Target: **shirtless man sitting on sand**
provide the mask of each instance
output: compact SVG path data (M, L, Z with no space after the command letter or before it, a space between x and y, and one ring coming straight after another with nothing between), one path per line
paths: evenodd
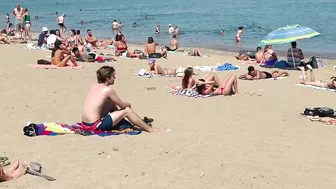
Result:
M176 76L177 72L176 74L176 69L166 68L161 68L159 65L155 64L155 59L153 58L149 58L149 61L150 73L156 75L165 75Z
M180 49L180 50L179 49L179 43L177 39L177 35L174 34L173 36L173 40L172 38L170 42L170 47L166 46L167 51L168 51L184 51Z
M298 67L298 69L300 69L302 73L303 82L300 82L300 84L308 85L313 86L324 88L331 89L336 89L336 77L331 77L330 79L332 80L329 82L324 82L319 80L317 81L316 82L315 77L313 72L313 68L309 65L306 65L310 72L310 78L311 82L307 81L305 71L305 67Z
M149 56L149 54L156 53L156 48L158 45L158 43L155 43L153 38L152 37L148 37L148 40L146 44L145 45L144 50L144 54L145 56Z
M22 164L20 164L18 158L14 163L5 170L3 168L1 164L0 165L0 182L9 181L20 177L26 174L27 169L28 165L26 163Z
M94 35L93 37L91 29L88 29L87 32L87 36L85 38L86 42L90 44L93 48L98 48L98 40Z
M122 101L118 96L116 92L112 87L115 81L116 77L116 73L113 67L109 66L103 66L96 72L97 76L98 83L92 85L85 99L84 104L82 116L82 125L87 128L91 130L100 130L104 131L119 130L125 124L130 126L132 124L147 132L151 132L154 130L150 126L141 119L131 108L131 103ZM125 120L126 117L131 123Z
M248 69L248 73L243 75L241 75L240 74L239 79L246 80L254 80L267 79L272 78L276 79L278 77L282 77L289 76L289 75L287 71L274 71L271 73L264 71L256 70L253 66L249 66Z

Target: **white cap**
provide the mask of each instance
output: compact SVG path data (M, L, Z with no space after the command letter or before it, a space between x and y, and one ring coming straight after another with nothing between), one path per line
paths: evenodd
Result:
M170 26L172 26L172 24L167 25Z
M43 27L42 29L42 33L43 32L49 31L47 27Z

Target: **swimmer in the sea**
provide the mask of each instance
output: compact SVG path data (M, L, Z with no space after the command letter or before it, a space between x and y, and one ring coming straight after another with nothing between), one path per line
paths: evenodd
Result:
M146 21L148 18L146 15L145 17Z
M157 25L155 33L158 34L160 34L161 31L160 26L161 25Z
M221 30L220 32L220 36L221 34L223 37L224 33L224 30Z
M133 25L131 26L136 27L136 22L133 22Z
M82 20L81 19L81 24L85 24L86 22Z
M241 42L241 38L243 34L243 26L239 26L241 27L238 27L237 33L235 37L236 41L236 43L240 43Z

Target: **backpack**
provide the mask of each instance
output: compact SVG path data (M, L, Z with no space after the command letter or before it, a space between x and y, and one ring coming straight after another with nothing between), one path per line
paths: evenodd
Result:
M307 108L305 109L303 114L306 115L312 116L327 117L333 117L334 115L334 110L330 108L326 107L318 107L314 108Z
M311 65L313 69L317 69L323 67L322 59L321 58L317 56L313 56L306 64L310 64Z

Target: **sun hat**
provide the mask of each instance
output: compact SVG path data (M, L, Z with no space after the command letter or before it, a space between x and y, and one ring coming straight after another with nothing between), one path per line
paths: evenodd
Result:
M49 31L47 27L43 27L42 29L42 33L43 32Z
M172 26L172 24L167 25L170 26Z

